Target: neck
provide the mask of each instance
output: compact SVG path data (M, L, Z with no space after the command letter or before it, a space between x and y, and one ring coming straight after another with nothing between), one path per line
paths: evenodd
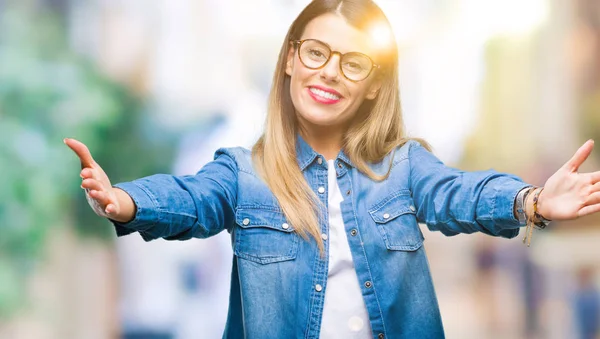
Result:
M341 129L331 126L311 126L310 129L304 128L301 129L301 134L304 139L316 152L321 154L328 160L335 159L342 149L343 141L343 132Z

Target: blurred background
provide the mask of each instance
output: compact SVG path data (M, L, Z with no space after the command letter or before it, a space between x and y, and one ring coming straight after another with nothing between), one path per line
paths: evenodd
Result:
M115 183L157 173L192 174L210 159L218 146L251 146L260 134L273 70L286 30L309 0L0 0L0 338L218 338L225 324L232 253L227 232L207 240L143 242L137 233L118 239L109 223L91 212L80 188L79 161L61 141L66 136L84 141ZM496 169L516 174L539 186L589 138L600 140L600 1L594 0L378 0L393 25L400 50L402 103L408 132L432 142L436 154L449 165L468 170ZM598 338L600 334L600 217L587 217L573 222L553 224L549 230L535 233L530 249L523 245L520 237L510 240L475 235L448 237L422 229L448 338ZM599 146L581 171L600 170Z

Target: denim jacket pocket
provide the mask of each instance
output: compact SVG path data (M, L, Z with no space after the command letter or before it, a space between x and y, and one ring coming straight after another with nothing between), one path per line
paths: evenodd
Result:
M298 250L298 237L292 226L287 223L282 211L274 207L248 206L239 206L236 211L236 229L234 249L234 254L239 257L261 264L266 264L296 259Z
M368 211L371 216L384 240L386 246L388 250L415 251L422 246L424 239L423 235L418 225L416 217L416 210L409 190L402 190L391 195L374 204Z

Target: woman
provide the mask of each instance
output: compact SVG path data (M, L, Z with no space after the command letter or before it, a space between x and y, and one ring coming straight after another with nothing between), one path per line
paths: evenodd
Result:
M444 333L418 222L447 235L478 232L512 239L525 224L543 229L549 220L566 220L600 211L600 172L580 175L577 170L593 149L592 140L583 145L569 162L550 178L543 189L533 187L512 176L491 171L469 173L446 167L429 152L425 143L407 138L403 131L399 100L397 50L392 34L385 44L376 43L371 31L391 27L381 10L370 0L313 0L293 23L282 46L274 78L264 133L251 151L239 148L217 150L214 160L192 176L155 175L114 186L83 144L73 139L64 140L82 160L82 186L96 214L111 219L119 237L136 231L147 241L158 238L173 240L210 237L226 229L231 235L234 252L228 323L224 338L252 338L442 338Z

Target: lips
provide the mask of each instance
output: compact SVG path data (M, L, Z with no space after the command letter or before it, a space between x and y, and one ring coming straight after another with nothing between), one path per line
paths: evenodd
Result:
M317 102L324 104L333 104L337 103L343 99L343 96L338 92L332 89L320 86L309 86L308 91L309 95Z

